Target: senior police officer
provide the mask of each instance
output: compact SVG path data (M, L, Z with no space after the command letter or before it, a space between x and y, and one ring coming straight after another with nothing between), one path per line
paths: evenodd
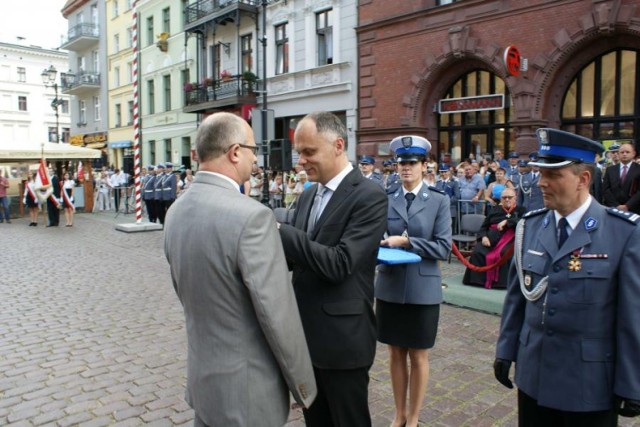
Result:
M373 181L379 185L380 187L384 189L384 184L382 176L374 171L375 161L373 157L364 155L359 161L359 167L364 177Z
M147 210L149 221L155 223L157 220L156 206L155 199L155 186L156 174L155 169L153 165L148 165L147 169L148 173L145 177L142 184L143 186L143 192L142 197L145 203Z
M166 177L165 170L165 164L159 163L156 167L156 176L154 184L154 196L156 211L155 210L157 219L162 225L164 224L165 212L163 206L163 182Z
M509 180L516 184L519 173L518 163L519 159L519 153L514 151L508 153L508 166L506 169L506 175Z
M166 173L163 181L162 188L162 201L164 216L171 205L172 205L176 198L177 192L177 179L173 171L173 164L169 162L165 162L166 169Z
M385 161L390 171L388 175L385 178L384 187L387 194L391 194L396 192L402 186L401 181L398 173L397 172L397 160L395 158Z
M517 226L515 254L510 270L507 296L505 300L494 366L495 377L504 385L512 389L509 373L511 362L516 363L515 380L518 390L519 426L616 426L618 413L624 416L640 415L640 366L637 361L640 350L640 313L637 308L640 295L640 276L636 273L640 260L640 216L602 206L589 195L589 185L595 163L595 154L604 150L600 144L586 138L555 129L538 129L537 136L540 144L539 159L533 163L541 168L540 186L546 208L526 214Z

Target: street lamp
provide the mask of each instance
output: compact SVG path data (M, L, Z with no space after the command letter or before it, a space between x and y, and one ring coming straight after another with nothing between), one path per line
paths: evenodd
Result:
M48 88L53 87L55 94L55 98L52 100L51 105L52 109L55 111L56 121L56 142L60 144L61 140L59 118L59 106L62 105L63 101L62 99L58 97L58 85L56 81L57 71L55 67L52 64L48 69L44 69L41 75L43 82L44 86Z

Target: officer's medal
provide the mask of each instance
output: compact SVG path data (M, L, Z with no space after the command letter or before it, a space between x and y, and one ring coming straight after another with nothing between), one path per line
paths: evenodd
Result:
M580 271L582 266L580 259L580 255L581 251L580 250L576 250L571 254L571 258L569 262L568 267L570 271L575 272Z

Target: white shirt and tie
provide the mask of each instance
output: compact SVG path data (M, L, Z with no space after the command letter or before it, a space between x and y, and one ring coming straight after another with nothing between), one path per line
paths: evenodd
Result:
M312 234L314 230L315 226L323 211L329 202L333 194L343 180L352 170L353 166L349 163L341 172L324 185L317 183L318 187L310 213L307 226L307 233Z

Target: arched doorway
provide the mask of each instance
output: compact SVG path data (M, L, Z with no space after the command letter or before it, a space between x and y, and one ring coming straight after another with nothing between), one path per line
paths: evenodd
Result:
M618 49L601 54L580 70L569 85L564 95L561 116L561 128L601 142L607 147L615 141L638 141L640 129L640 50Z
M480 158L486 155L492 157L495 150L509 151L511 145L515 140L510 124L510 97L504 81L499 77L486 70L477 69L466 73L450 86L443 100L452 99L461 99L459 106L464 106L460 110L452 109L445 112L440 107L438 116L439 150L442 158L449 154L453 163L459 163L462 159L473 158ZM498 109L493 100L501 96L504 102ZM466 112L456 112L461 110Z

